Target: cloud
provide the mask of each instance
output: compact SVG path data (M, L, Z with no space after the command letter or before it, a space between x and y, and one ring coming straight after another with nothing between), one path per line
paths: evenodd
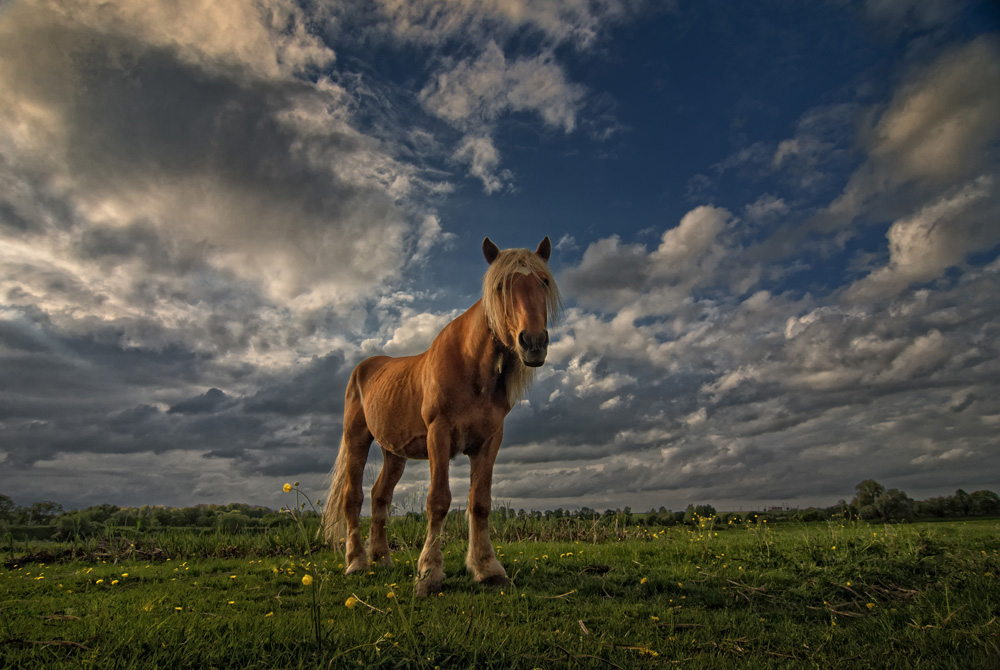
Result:
M636 13L637 3L615 0L581 3L574 0L559 0L543 3L531 2L527 0L487 0L480 2L451 1L443 4L432 0L379 0L378 6L382 21L380 29L391 31L397 37L423 44L440 45L450 39L473 39L481 41L498 36L509 37L524 29L534 32L551 44L567 43L581 49L589 47L610 24L623 21Z
M420 101L427 110L461 130L464 135L452 158L469 166L469 174L481 180L487 195L500 190L511 180L510 172L496 173L501 157L489 135L500 117L514 112L531 112L537 114L547 126L572 132L576 125L576 118L583 99L583 87L567 82L563 71L549 54L508 61L499 45L491 39L476 60L459 61L438 72L419 94Z
M790 206L784 199L771 194L763 194L754 202L746 205L744 209L746 216L750 221L759 222L772 220L780 217L786 214L790 211Z
M306 16L292 3L277 2L252 10L238 4L189 2L169 10L159 3L89 4L16 4L7 10L2 25L1 132L0 197L5 216L4 272L0 273L0 291L45 311L63 328L84 328L96 321L119 324L133 346L187 346L265 362L291 341L303 347L305 356L321 353L330 345L331 333L316 331L317 311L347 310L399 278L409 262L420 262L435 246L449 240L429 202L443 187L438 177L395 157L392 146L362 134L354 117L356 102L350 91L322 75L313 82L295 75L304 69L330 66L335 56L307 27ZM40 58L33 47L41 42L51 46Z
M888 264L876 269L850 287L845 294L845 299L851 302L868 301L895 295L912 284L929 281L938 277L948 268L962 263L967 255L977 250L987 250L1000 242L1000 233L994 224L1000 212L993 177L983 176L972 181L959 190L925 206L916 213L894 222L887 233L890 255Z
M780 174L783 180L799 191L816 191L829 186L849 164L852 139L855 121L860 111L855 103L843 102L809 109L798 120L794 135L779 142L764 165Z
M581 305L609 310L627 309L636 318L644 314L661 313L672 310L692 289L714 283L720 262L733 243L725 238L724 232L733 215L727 209L701 205L685 214L678 225L665 231L658 246L650 252L644 244L626 244L616 235L590 243L579 264L564 271L562 279Z
M420 99L425 107L436 115L459 127L475 128L494 122L503 113L529 111L538 114L547 125L569 132L575 129L577 112L582 98L582 87L567 82L562 69L556 65L549 54L508 61L496 42L490 41L475 61L460 61L450 68L437 74L431 83L420 92Z
M169 408L168 413L177 413L192 414L211 413L218 410L226 404L228 397L224 392L216 388L212 388L202 395L182 401Z
M947 188L982 176L996 160L996 141L1000 136L1000 67L1000 46L994 36L987 35L945 52L924 68L918 69L900 86L887 106L866 129L861 138L868 158L852 175L842 193L828 207L824 217L829 225L841 225L864 212L868 220L911 204L925 190Z
M508 170L497 172L501 161L499 153L491 138L483 136L466 136L453 155L454 160L469 165L469 174L482 182L484 192L491 195L509 185L514 175Z
M965 1L939 0L866 0L861 4L868 18L878 23L880 27L897 33L906 30L925 30L949 23L964 9Z

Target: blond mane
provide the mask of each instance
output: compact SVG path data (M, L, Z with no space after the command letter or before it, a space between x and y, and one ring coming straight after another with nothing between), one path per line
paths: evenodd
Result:
M548 323L550 327L557 322L563 303L553 275L547 264L541 257L527 249L508 249L502 251L490 265L483 279L483 293L482 304L488 327L498 340L503 341L502 333L508 332L507 324L513 313L512 298L509 291L510 279L519 274L532 274L541 281L540 274L544 274L549 282L544 285ZM517 356L513 369L506 370L508 398L511 406L523 397L533 381L535 369L524 365Z

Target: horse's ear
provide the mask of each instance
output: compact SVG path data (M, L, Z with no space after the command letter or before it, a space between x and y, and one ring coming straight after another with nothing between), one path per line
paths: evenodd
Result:
M496 244L491 241L487 236L483 242L482 247L483 253L486 260L489 264L493 263L499 255L500 251Z
M551 242L548 236L546 236L539 245L535 253L545 261L547 262L550 258L552 246L551 247Z

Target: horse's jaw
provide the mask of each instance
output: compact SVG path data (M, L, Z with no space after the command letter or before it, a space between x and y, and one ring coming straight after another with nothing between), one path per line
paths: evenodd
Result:
M521 361L525 366L534 368L542 366L545 362L547 352L544 351L539 354L530 352L520 351L518 353Z

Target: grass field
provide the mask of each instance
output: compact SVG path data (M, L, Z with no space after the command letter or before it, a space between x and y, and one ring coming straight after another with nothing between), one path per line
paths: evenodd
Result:
M1000 520L874 526L864 522L766 525L636 528L572 533L539 541L498 541L497 553L514 582L508 589L490 591L473 583L463 568L465 541L453 536L445 541L447 579L442 593L422 600L413 597L414 531L401 520L394 525L396 566L349 578L342 575L341 557L328 549L309 554L283 547L274 537L172 536L87 545L84 560L44 547L56 562L25 561L19 549L0 577L0 668L88 667L93 668L638 668L869 667L1000 668Z

